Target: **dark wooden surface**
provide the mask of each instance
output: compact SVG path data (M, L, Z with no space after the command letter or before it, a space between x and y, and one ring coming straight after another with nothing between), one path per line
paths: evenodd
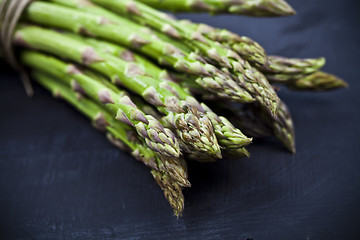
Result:
M87 120L63 102L54 99L44 90L36 86L36 97L30 100L26 97L17 75L2 63L0 78L0 239L8 240L83 239L248 239L262 240L275 239L360 239L360 153L359 128L360 107L360 71L359 2L350 0L307 0L299 1L291 0L291 4L298 10L298 16L276 19L255 19L235 16L179 15L198 21L203 21L218 27L225 27L238 33L252 37L265 46L269 53L295 57L310 57L325 56L329 60L325 69L346 79L350 83L351 89L322 94L296 93L282 89L279 94L288 104L292 111L297 131L297 155L290 155L276 140L256 141L249 149L253 156L249 159L231 160L225 159L213 164L189 163L190 179L194 187L185 191L186 207L183 217L178 220L174 217L158 186L153 181L148 169L108 143L103 135L93 130Z

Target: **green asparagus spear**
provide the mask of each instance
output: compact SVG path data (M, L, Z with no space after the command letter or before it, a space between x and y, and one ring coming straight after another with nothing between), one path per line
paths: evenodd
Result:
M182 193L181 185L176 181L167 173L158 169L164 168L163 167L158 155L142 143L141 142L126 125L113 120L112 116L101 108L100 106L81 96L73 92L68 88L57 82L40 72L34 72L33 76L39 83L53 92L54 96L63 98L65 100L75 107L92 120L95 128L107 131L107 137L113 144L130 153L138 160L142 162L146 165L152 168L151 172L154 178L163 191L166 198L169 202L176 216L181 216L184 208L184 197Z
M155 8L171 11L178 12L208 12L212 14L221 13L228 13L260 17L261 16L287 16L296 14L291 6L283 0L215 0L187 0L189 1L181 0L138 0L144 3Z
M302 90L318 92L321 91L328 91L342 88L346 88L349 86L346 82L334 75L319 71L318 71L311 74L303 76L298 79L296 79L296 77L285 82L285 85L289 88L293 90Z
M112 1L96 0L91 1L118 12L142 24L147 24L157 30L167 34L172 37L183 41L195 50L198 51L213 62L233 76L234 80L266 109L275 115L279 99L275 91L264 76L254 68L252 68L248 62L243 60L241 57L231 50L205 37L200 33L195 31L183 24L171 18L167 15L138 2L130 0L116 0Z

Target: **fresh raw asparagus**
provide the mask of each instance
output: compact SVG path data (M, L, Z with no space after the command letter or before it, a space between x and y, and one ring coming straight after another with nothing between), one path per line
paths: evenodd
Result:
M182 188L178 181L175 181L168 173L161 171L162 167L162 161L158 159L163 156L157 154L150 149L137 137L135 132L129 128L126 124L120 123L113 118L110 113L109 113L100 106L89 100L79 94L74 92L69 88L55 80L51 77L40 72L33 72L33 76L36 81L53 93L55 97L63 99L76 108L85 115L92 120L94 127L102 131L106 131L108 139L116 146L130 153L138 160L142 162L146 165L152 168L151 172L154 178L164 192L164 194L173 209L176 216L181 216L184 208L184 197L182 193Z
M35 79L57 97L64 99L93 121L94 127L104 132L111 143L127 152L150 168L153 177L163 191L176 216L180 216L184 208L183 187L190 187L186 163L184 157L202 162L211 162L223 157L250 157L245 147L253 140L242 133L255 138L261 138L275 135L291 152L295 153L295 140L294 125L287 106L280 100L271 84L279 84L295 90L322 91L348 87L345 82L333 75L320 71L326 62L324 58L304 59L269 56L261 45L253 40L224 29L219 29L203 24L196 24L186 20L178 20L170 15L160 12L156 8L174 11L207 11L211 13L227 12L255 16L282 16L294 14L294 10L283 0L92 0L40 0L31 2L20 20L26 24L18 24L14 36L14 43L29 50L18 51L19 60L32 72ZM201 97L202 101L217 100L210 108L193 96ZM1 42L14 35L4 33ZM7 23L2 16L0 25ZM7 11L6 18L12 15ZM28 25L35 24L43 27Z
M291 6L283 0L215 0L191 0L187 1L183 0L138 0L144 3L155 8L176 12L208 12L212 14L221 13L228 13L245 15L252 16L287 16L296 14Z
M129 89L136 93L155 106L166 115L166 119L173 128L176 129L178 136L184 140L189 144L193 145L195 149L209 153L221 157L220 149L211 123L205 115L198 112L195 108L189 107L189 104L185 101L178 99L171 90L167 89L160 80L155 79L144 72L135 65L121 59L97 50L84 43L50 30L46 30L38 27L27 27L19 28L15 37L15 42L27 47L31 46L33 48L48 52L77 62L100 72L108 77L114 84L123 85Z
M116 0L112 1L96 0L91 0L94 2L128 17L141 24L146 24L161 32L168 34L169 36L183 41L195 50L198 51L224 70L233 76L234 80L266 109L275 114L279 99L275 91L264 76L255 69L251 67L249 63L241 58L241 57L231 50L205 37L200 33L195 31L178 21L171 18L167 15L138 2L130 0Z
M216 93L221 92L221 95L236 101L247 102L252 102L253 98L245 91L229 76L212 65L202 61L197 54L193 53L188 54L175 47L175 46L149 34L148 28L137 24L121 17L117 17L117 21L110 20L98 14L91 14L74 9L66 8L54 4L39 2L33 2L28 8L24 15L28 21L48 26L61 28L71 31L105 39L136 50L156 60L162 65L173 68L178 71L183 72L187 72L199 76L199 80L204 87ZM71 21L63 21L64 17ZM73 22L71 19L77 19Z

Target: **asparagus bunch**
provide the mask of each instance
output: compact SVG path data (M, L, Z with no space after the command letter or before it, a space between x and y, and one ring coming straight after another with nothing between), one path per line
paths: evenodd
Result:
M259 138L275 135L291 152L295 153L295 139L294 126L288 108L278 96L271 84L282 84L291 89L318 91L329 90L347 86L345 82L333 75L321 71L326 59L298 59L268 55L261 45L248 37L238 35L225 29L219 29L203 24L197 24L184 20L178 20L151 7L177 11L207 11L213 13L228 12L256 16L293 15L293 9L283 0L243 0L239 1L199 0L182 1L176 0L50 0L46 2L33 1L21 16L24 23L17 25L13 43L24 49L19 55L21 62L33 72L33 76L40 84L68 102L93 121L94 127L105 132L111 142L151 168L151 174L162 190L177 216L181 215L184 205L183 187L190 187L185 158L202 162L211 162L223 157L250 157L246 148L252 141L252 137ZM204 99L217 100L205 105Z
M178 12L208 12L212 14L221 13L226 13L246 15L259 17L262 16L287 16L296 14L291 6L283 0L215 0L192 0L188 1L180 0L138 0L144 3L155 8L171 11Z
M178 136L198 151L203 151L221 158L220 148L214 133L212 124L208 118L187 102L178 98L171 87L170 89L160 81L148 75L139 68L136 65L97 50L82 42L49 30L42 29L38 27L26 27L19 28L16 34L15 41L23 46L30 47L60 56L77 62L100 72L105 75L115 84L125 86L138 94L166 115L166 120L176 131ZM113 102L117 102L111 90L101 91L102 102L112 107ZM136 126L141 135L144 127L142 123L140 126ZM169 136L168 140L171 144L174 140L173 136ZM94 96L99 94L95 88ZM123 116L122 112L116 116ZM122 120L126 121L130 118L128 117ZM161 131L161 127L157 127L158 131ZM158 132L154 137L160 136ZM166 137L166 131L162 131L165 135ZM135 120L139 120L137 115ZM62 49L68 49L63 52ZM80 74L74 74L75 77ZM103 96L105 92L106 96Z

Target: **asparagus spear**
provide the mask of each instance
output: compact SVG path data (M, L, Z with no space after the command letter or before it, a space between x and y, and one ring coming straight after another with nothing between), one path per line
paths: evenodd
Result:
M293 76L277 74L279 75L273 75L269 78L271 78L272 82L277 83L283 84L287 87L293 90L302 91L312 91L316 92L323 91L328 91L337 89L342 88L346 88L349 86L346 82L334 75L320 71L318 71L308 75L293 75Z
M38 2L33 2L25 12L24 17L29 21L47 26L57 27L71 31L101 38L123 45L138 51L156 60L162 65L173 68L178 71L183 72L187 72L199 76L203 83L205 88L211 89L215 93L220 92L235 101L248 102L252 102L254 99L226 74L210 64L200 61L198 55L194 53L189 54L185 53L173 45L151 35L146 27L137 24L121 17L117 17L117 21L113 21L108 19L102 15L96 14L90 14L77 10L62 7L54 4ZM75 20L65 21L63 19L77 19Z
M307 74L312 73L318 70L324 66L326 62L325 58L309 58L305 59L293 58L289 58L278 56L268 56L268 64L260 69L263 73L282 74Z
M130 153L138 160L142 162L146 165L152 168L151 172L156 181L163 190L165 195L174 211L175 216L180 216L183 211L184 205L184 197L182 193L182 189L178 182L171 178L169 174L159 169L163 169L162 163L158 155L141 142L141 140L134 136L134 131L130 129L127 125L115 121L109 113L100 106L78 94L74 92L70 89L47 75L37 71L33 72L33 76L37 82L52 92L55 97L62 98L75 107L86 116L91 119L95 128L107 132L107 137L113 144ZM190 186L187 180L186 186Z
M195 31L183 24L171 18L167 15L138 2L130 0L116 0L112 1L96 0L91 1L118 12L142 24L147 24L155 29L163 32L176 39L182 40L195 50L199 51L206 57L210 59L216 64L229 72L241 87L245 90L265 108L274 114L276 110L279 99L275 91L264 76L255 69L251 67L249 63L243 59L234 52L223 46L205 37L200 33Z
M109 54L103 53L80 41L75 40L56 32L35 27L22 27L16 32L15 42L22 44L24 46L46 51L55 55L70 59L102 73L108 77L115 84L121 84L136 93L155 106L166 115L166 119L173 127L181 138L186 139L187 143L193 145L197 150L206 152L221 157L220 148L214 133L212 125L205 115L199 113L196 109L189 107L187 102L177 98L171 90L164 88L161 81L149 76L135 65L115 57Z
M135 64L145 72L152 75L157 78L163 79L164 85L169 84L168 88L172 88L172 91L175 91L179 98L188 102L209 118L215 129L215 133L221 146L225 148L236 148L243 147L249 144L252 140L242 134L240 130L235 128L226 118L217 115L208 107L202 103L201 104L180 86L176 83L167 81L172 80L165 69L164 71L148 60L134 53L127 49L114 44L94 39L77 36L70 34L71 37L75 37L83 42L87 42L95 48L107 52L125 59Z
M213 14L216 13L228 13L245 15L252 16L286 16L293 15L296 13L291 6L283 0L234 0L229 1L227 0L192 0L188 1L180 0L138 0L144 3L155 8L171 11L178 12L208 12Z

